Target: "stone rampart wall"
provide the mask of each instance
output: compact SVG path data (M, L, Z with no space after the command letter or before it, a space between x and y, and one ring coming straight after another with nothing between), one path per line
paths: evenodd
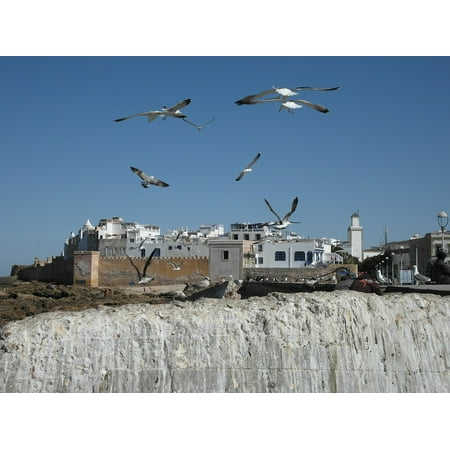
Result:
M169 258L153 258L150 265L147 270L146 276L155 277L151 284L170 284L183 283L209 274L208 258L204 257L187 258L175 257ZM139 280L137 272L127 257L101 257L99 261L99 286L116 286L127 285L131 283L137 283ZM147 258L134 257L133 261L142 273L146 262ZM175 270L170 261L179 266L179 270Z
M64 260L64 257L56 257L50 262L44 264L28 266L17 271L18 280L26 281L30 281L53 282L59 284L64 284L68 285L73 283L73 261Z
M329 265L323 268L310 267L298 268L244 268L243 271L245 280L253 279L254 280L258 280L266 277L272 280L295 282L300 280L321 277L325 278L328 273L331 277L333 273L341 269L345 268L356 274L358 273L358 266L355 264L338 264L334 265Z

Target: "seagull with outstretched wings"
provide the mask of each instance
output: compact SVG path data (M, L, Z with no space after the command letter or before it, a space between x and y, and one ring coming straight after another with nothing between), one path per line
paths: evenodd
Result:
M158 248L154 248L150 255L147 259L142 274L139 269L132 259L127 253L126 255L130 262L137 272L138 276L139 279L138 284L143 284L148 283L153 280L153 277L148 277L146 276L146 272L156 251L160 251L159 250Z
M274 221L265 223L264 225L269 226L273 228L281 230L287 228L290 224L299 223L299 222L289 221L289 217L294 213L297 207L298 203L298 197L295 197L291 205L291 209L282 219L274 210L271 206L267 199L263 199L269 208L272 213L277 217L278 221Z
M141 170L137 168L130 166L130 169L137 175L142 179L141 184L144 188L148 188L150 185L154 185L162 187L167 187L170 185L165 182L153 176L149 176L146 174Z
M204 123L200 125L199 125L187 120L186 118L183 118L183 122L184 121L189 124L195 127L199 131L200 131L207 125L214 120L215 120L215 117L213 117L213 118Z
M157 110L137 113L132 115L116 119L113 121L118 122L141 116L145 116L148 118L148 122L154 121L158 117L162 117L162 119L166 119L168 117L179 118L183 119L188 117L179 110L185 107L191 103L191 99L186 99L169 108L164 106L163 106L161 110Z
M177 263L173 261L167 261L167 263L171 265L173 270L179 271L180 269L181 271L181 266L183 265L184 261Z
M273 87L273 89L268 90L255 94L247 96L235 102L238 105L248 105L271 102L277 102L281 103L279 110L280 111L284 109L288 110L288 112L292 112L296 109L306 106L323 113L327 113L330 111L324 106L309 102L305 100L291 100L290 97L297 95L299 91L305 90L314 91L331 91L338 90L340 87L324 88L305 87L285 88L279 88ZM277 94L277 97L262 98L273 94Z
M256 156L254 158L241 172L235 180L235 181L239 181L240 180L248 173L252 171L252 168L251 168L258 160L260 158L261 154L259 151Z

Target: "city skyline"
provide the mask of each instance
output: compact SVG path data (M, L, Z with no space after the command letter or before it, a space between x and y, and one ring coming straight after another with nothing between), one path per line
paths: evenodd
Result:
M153 2L55 4L55 2L11 2L3 6L0 55L13 56L91 56L93 62L99 55L184 56L238 56L293 55L298 63L261 64L220 63L216 70L205 67L197 71L185 58L182 64L129 64L127 70L119 63L86 65L57 63L46 69L45 63L10 66L0 57L0 142L4 159L0 168L2 183L2 231L0 241L0 275L9 273L11 265L54 254L71 230L89 218L93 221L116 215L152 223L153 213L162 209L154 190L146 197L128 167L133 164L178 186L187 184L153 153L162 151L174 164L183 141L200 133L194 148L204 157L207 147L219 152L225 165L212 177L200 176L204 187L180 194L168 188L163 201L173 206L166 222L179 224L180 203L192 212L195 200L217 179L231 180L259 149L247 131L262 139L261 158L254 171L239 182L248 188L259 186L261 195L245 195L243 205L225 223L270 217L262 199L267 198L277 211L287 209L295 194L300 200L296 216L301 234L346 228L350 214L359 209L366 236L372 244L381 241L386 224L393 240L437 229L436 214L442 210L450 211L448 192L448 31L446 10L442 2L392 3L325 2L297 5L291 2L255 3ZM175 421L158 420L173 414L181 433L171 439L182 445L209 446L212 438L223 431L223 420L234 414L246 429L267 424L265 433L233 433L225 446L239 438L242 445L271 445L298 441L298 428L293 423L303 423L302 443L317 445L318 438L334 446L342 441L347 448L358 448L368 434L376 445L386 441L386 435L373 436L373 423L387 429L391 445L417 445L444 442L441 422L444 396L412 398L429 412L414 433L391 432L417 422L416 409L401 396L341 396L332 400L311 396L299 398L287 395L280 397L248 396L230 404L214 396L177 397L176 409L164 396L152 397L153 409L136 398L113 400L129 410L120 428L134 442L148 442L148 428L135 426L142 419L157 423L159 432L153 441L165 443ZM4 419L10 436L19 436L25 423L38 432L52 419L58 424L56 433L46 439L46 447L58 447L75 419L84 413L101 428L110 426L115 408L99 408L93 397L69 402L61 415L62 397L30 402L28 397L7 396ZM304 97L327 106L331 112L323 116L313 111L300 111L286 118L266 104L232 109L235 100L274 86L308 85L341 84L339 94ZM130 130L114 128L113 118L175 102L192 95L189 115L195 120L217 113L216 119L200 132L186 124L159 121L147 125L143 118L124 123ZM309 149L300 166L309 169L298 176L298 189L280 191L278 174L287 166L275 163L272 152L283 146L279 157L300 162L293 149ZM330 62L343 56L391 57L352 68ZM321 187L313 189L315 158L328 162L321 176L328 184L328 198ZM213 205L202 218L184 216L189 224L221 220L220 209ZM116 432L88 438L113 447L122 441ZM106 177L95 165L113 159L117 164ZM208 432L194 436L194 421L202 416ZM235 82L235 89L226 88L226 98L217 95L224 82ZM167 132L183 134L182 139L162 140ZM398 70L402 54L415 61ZM355 432L339 436L351 419ZM212 100L221 107L220 114L205 106ZM237 142L240 146L227 157L221 153ZM36 432L22 437L36 446ZM238 116L225 126L223 119L231 113ZM112 180L123 180L126 186L111 187ZM75 443L85 442L85 433L77 433ZM132 152L128 159L119 155L125 148ZM181 174L193 168L193 162L183 167ZM289 131L292 124L297 124L298 135ZM181 152L181 163L192 161ZM324 424L334 432L322 434ZM236 186L230 186L230 196L236 195ZM295 173L291 161L286 174ZM238 139L227 138L233 129ZM370 185L369 176L379 182ZM99 209L100 198L107 200ZM276 414L266 414L270 407Z
M274 219L264 200L269 201L275 211L288 211L293 198L299 197L298 207L290 220L301 222L290 226L289 230L306 237L332 236L345 241L349 215L358 210L364 227L364 248L382 243L384 227L388 226L390 240L399 240L438 229L436 213L450 208L447 187L449 129L447 125L450 114L442 98L450 94L448 79L450 57L19 57L1 57L0 76L3 102L0 106L1 146L7 150L0 171L3 183L2 202L6 228L0 239L0 275L7 275L12 264L24 264L60 253L63 240L82 221L118 216L142 223L158 223L163 232L177 226L196 228L201 224L262 223ZM296 97L326 106L331 112L324 114L306 107L289 114L273 103L236 106L236 100L274 86L291 88L296 86L341 87L335 92L301 91ZM181 119L170 117L149 122L143 116L116 123L116 118L172 105L189 97L193 101L182 110L194 124L216 118L200 131ZM166 182L170 186L142 188L130 165ZM252 172L236 183L235 177L257 152L262 153Z

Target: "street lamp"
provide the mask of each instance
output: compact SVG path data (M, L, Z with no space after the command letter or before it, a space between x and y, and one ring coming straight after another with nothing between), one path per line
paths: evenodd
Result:
M438 223L441 229L442 237L442 250L444 250L444 237L445 227L447 226L448 222L448 216L446 212L442 211L438 213L437 217Z

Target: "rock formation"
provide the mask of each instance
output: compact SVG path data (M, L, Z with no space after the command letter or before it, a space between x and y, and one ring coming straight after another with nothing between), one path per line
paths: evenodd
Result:
M351 291L294 294L275 294L243 300L227 299L203 299L193 302L174 301L168 304L136 304L117 307L101 306L97 309L45 313L7 324L0 331L0 392L147 392L152 393L191 392L289 393L296 392L450 392L449 366L450 362L450 304L448 298L430 294L391 294L379 296Z

